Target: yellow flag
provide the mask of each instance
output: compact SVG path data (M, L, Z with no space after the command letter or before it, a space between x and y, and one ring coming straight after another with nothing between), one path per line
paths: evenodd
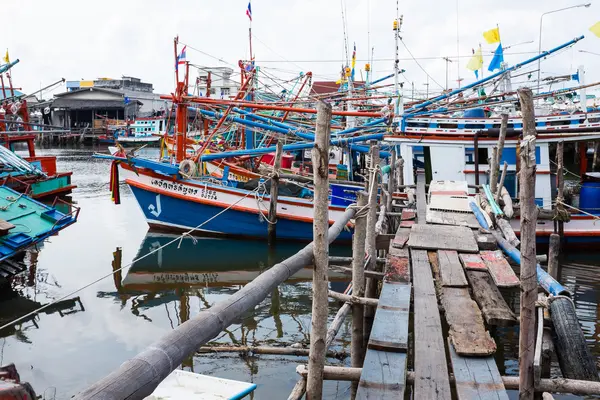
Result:
M469 61L467 65L468 70L476 71L482 68L483 64L483 60L481 47L479 47L475 53Z
M500 40L499 27L492 29L483 33L483 37L484 37L488 44L492 44L500 42Z
M8 49L7 48L6 53L3 59L3 60L5 63L9 63L10 62Z
M597 22L588 29L598 37L600 37L600 22Z

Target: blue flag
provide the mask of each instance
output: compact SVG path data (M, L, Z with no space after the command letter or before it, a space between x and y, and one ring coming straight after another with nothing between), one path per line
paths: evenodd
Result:
M489 65L488 70L489 72L493 71L497 69L501 69L501 63L504 62L502 43L500 42Z

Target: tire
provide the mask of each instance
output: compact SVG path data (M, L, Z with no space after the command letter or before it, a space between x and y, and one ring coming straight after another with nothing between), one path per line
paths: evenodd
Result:
M593 359L578 321L573 303L568 297L559 296L552 299L549 306L550 312L554 327L554 335L555 347L559 363L563 376L568 379L573 379L595 381L599 381L598 373L594 359Z

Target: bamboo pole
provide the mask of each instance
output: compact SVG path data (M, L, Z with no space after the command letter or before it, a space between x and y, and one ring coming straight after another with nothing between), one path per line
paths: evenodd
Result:
M268 241L269 245L273 245L276 240L277 206L279 181L279 174L281 166L281 161L283 150L283 142L277 141L275 157L271 179L270 198L269 213L268 217L269 221L268 228Z
M579 395L596 395L600 394L600 382L559 378L551 379L547 379L541 378L539 385L534 389L538 392L544 392L563 393ZM325 380L354 381L359 381L362 373L362 368L357 368L330 366L325 366L323 375ZM519 388L519 376L501 376L505 389L511 390L515 390ZM308 371L305 365L299 365L296 370L301 377L307 376ZM407 384L414 384L415 374L413 371L407 371ZM455 383L454 377L450 375L450 382Z
M323 384L322 373L325 361L328 308L328 258L329 254L328 239L329 216L328 212L329 182L329 151L330 125L332 108L330 104L320 101L317 104L317 116L314 148L312 152L312 157L314 173L314 203L313 236L314 244L313 251L314 259L313 282L312 317L310 339L309 374L307 378L307 400L320 400L322 396L322 388Z
M390 165L390 171L388 176L387 189L389 196L387 197L386 208L390 212L392 209L392 196L396 189L396 176L395 178L396 173L395 168L396 170L396 151L395 147L391 150Z
M379 161L379 147L376 141L370 141L369 160L368 164L370 169L369 174L368 189L368 209L366 227L366 236L365 249L366 253L370 258L366 267L367 270L375 271L377 254L376 247L376 239L377 205L378 186L377 182ZM364 346L366 346L370 333L374 319L375 311L373 307L366 306L364 312ZM365 289L365 297L371 298L375 298L377 289L377 281L373 279L367 279Z
M557 142L556 158L557 156L557 170L556 174L557 178L557 191L556 206L559 211L565 210L562 204L564 200L564 141ZM562 241L564 235L564 222L559 219L558 224L558 233Z
M497 147L492 147L492 153L490 158L489 167L490 168L489 173L490 183L489 181L490 188L492 193L495 193L497 189L499 167L497 163L496 165L497 159Z
M352 268L339 265L334 265L330 264L329 269L334 271L340 273L347 275L353 275L353 270ZM381 272L369 271L363 271L365 276L371 278L378 280L383 280L385 276L385 274Z
M519 362L519 400L532 400L534 396L534 375L533 370L535 339L535 305L537 298L536 241L537 208L535 203L536 137L534 108L531 88L522 88L518 90L523 118L523 126L524 136L520 145L521 169L519 177L520 182L521 232L521 268L520 278L521 284L520 307Z
M366 305L374 307L377 307L379 301L376 299L361 297L354 295L348 295L330 290L328 292L328 296L339 301L351 303L353 305Z
M352 267L352 286L353 294L362 298L365 293L365 267L364 263L365 255L365 246L367 222L366 217L366 210L368 193L363 192L357 192L357 213L355 217L355 226L352 245L353 258ZM351 365L354 367L363 366L365 352L364 341L364 306L356 304L352 308L352 324L351 347ZM351 400L355 397L358 385L353 384L351 390Z
M112 373L98 381L82 392L75 396L75 399L118 399L125 398L133 400L142 399L151 394L161 381L167 377L172 371L200 347L261 302L278 286L312 261L314 244L310 243L294 255L270 268L231 296L203 311L195 317L173 330L116 369ZM349 208L329 230L328 239L330 243L337 238L355 213L355 209Z
M301 348L285 347L263 346L202 346L196 352L200 354L207 353L249 353L269 355L279 355L302 356L309 356L309 349ZM327 351L326 356L330 358L343 358L347 356L347 352Z
M554 279L559 280L559 263L560 241L560 237L558 234L552 233L549 238L548 266L548 272Z

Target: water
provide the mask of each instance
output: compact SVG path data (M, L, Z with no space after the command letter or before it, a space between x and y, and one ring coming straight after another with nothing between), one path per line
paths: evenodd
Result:
M141 212L127 187L122 185L122 205L111 204L109 189L109 162L90 158L93 151L106 149L73 148L69 149L44 149L38 153L57 155L59 171L73 171L73 182L78 185L72 196L76 206L81 208L79 221L46 242L41 248L26 255L25 260L31 269L13 284L14 290L19 296L0 303L0 322L10 321L19 310L27 310L59 298L103 277L100 281L76 294L81 300L59 311L44 313L0 334L0 364L15 362L23 380L30 382L39 394L56 392L56 399L67 399L107 374L166 333L211 305L226 298L270 265L296 252L302 244L281 244L274 254L269 252L265 242L209 239L185 239L140 260L113 277L113 261L120 256L122 267L126 267L134 260L172 240L173 236L149 233ZM268 298L216 338L214 342L222 344L275 345L308 344L311 307L311 285L300 278L309 278L311 272L307 268L296 280L283 284ZM184 368L200 373L258 383L255 399L286 399L297 379L296 365L307 361L306 357L266 356L242 357L235 353L197 355L185 362ZM578 255L568 260L572 265L563 269L564 282L573 292L578 313L595 358L600 359L599 291L600 279L592 266L598 259L596 254ZM517 373L518 329L496 330L502 373L512 375ZM327 399L346 399L349 395L348 383L326 382L325 391ZM349 350L349 321L345 323L334 345L335 350ZM341 292L346 286L342 276L335 276L331 286ZM328 364L348 366L349 360L328 359ZM332 255L349 255L349 248L332 249ZM518 293L509 296L510 305L518 305ZM330 302L330 319L337 310L337 304ZM155 154L157 150L149 149L147 155Z

